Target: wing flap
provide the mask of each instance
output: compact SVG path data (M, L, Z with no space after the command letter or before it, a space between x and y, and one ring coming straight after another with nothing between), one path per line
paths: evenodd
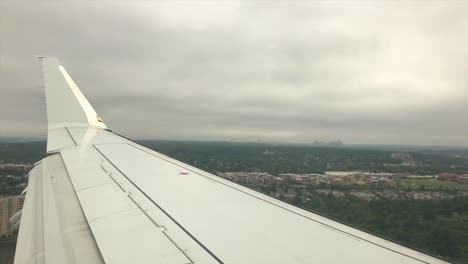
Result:
M80 152L75 149L66 149L61 152L63 158L84 213L97 244L106 263L124 264L129 263L154 263L156 259L159 263L175 264L182 264L191 263L190 259L165 235L164 230L157 226L130 196L129 192L122 188L102 166L103 162L95 151L84 146ZM87 160L83 165L82 160Z

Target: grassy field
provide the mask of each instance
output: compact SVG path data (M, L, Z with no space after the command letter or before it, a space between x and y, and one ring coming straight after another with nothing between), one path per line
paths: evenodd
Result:
M401 186L406 188L415 189L431 189L436 190L440 189L449 190L468 191L468 184L457 183L453 182L446 181L442 181L435 179L402 179L401 182Z
M436 231L433 235L450 236L451 238L444 242L449 244L449 248L452 249L458 248L458 253L461 256L457 258L448 258L455 263L468 263L468 254L463 252L468 252L468 240L467 242L468 234L468 214L453 214L449 217L444 217L438 216L436 222L441 226L447 227L451 226L452 230L446 229L439 233L438 235ZM452 234L447 234L447 232L452 232ZM451 253L457 253L456 251Z

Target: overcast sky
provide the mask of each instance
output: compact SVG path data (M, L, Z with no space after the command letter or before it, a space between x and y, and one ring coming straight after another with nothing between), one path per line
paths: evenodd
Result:
M34 56L39 55L57 56L88 99L110 128L135 139L256 140L290 142L305 142L340 139L347 143L430 144L468 145L468 1L381 1L377 3L369 1L320 2L316 1L166 1L48 1L0 0L0 136L20 136L37 137L46 135L46 112L40 65Z

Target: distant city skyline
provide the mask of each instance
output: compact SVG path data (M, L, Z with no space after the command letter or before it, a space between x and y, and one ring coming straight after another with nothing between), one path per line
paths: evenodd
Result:
M42 55L58 57L82 91L110 128L134 139L229 141L228 140L303 143L341 140L347 144L449 145L468 146L468 33L468 1L440 1L328 2L213 1L75 2L4 0L0 6L0 136L45 138L47 122L41 70L35 56Z

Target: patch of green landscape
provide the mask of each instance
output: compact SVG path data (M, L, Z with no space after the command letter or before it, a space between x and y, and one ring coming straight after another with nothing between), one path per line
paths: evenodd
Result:
M311 210L358 228L369 231L386 238L434 255L445 258L456 263L467 263L468 257L468 197L459 197L449 200L380 200L366 201L349 196L343 199L315 194L309 202L297 204L307 209Z
M457 191L468 191L468 184L465 184L447 181L442 181L435 179L401 179L400 183L402 188L414 189L437 190L445 190L450 191L448 190Z
M365 171L374 172L407 173L418 175L436 175L444 172L457 173L468 173L468 159L453 156L438 152L410 152L417 166L408 166L401 164L400 160L391 158L392 151L387 151L372 149L363 149L307 146L301 145L278 145L262 143L201 142L173 141L152 141L146 140L139 143L167 155L211 172L222 171L256 171L267 172L273 175L283 173L322 173L326 171Z

